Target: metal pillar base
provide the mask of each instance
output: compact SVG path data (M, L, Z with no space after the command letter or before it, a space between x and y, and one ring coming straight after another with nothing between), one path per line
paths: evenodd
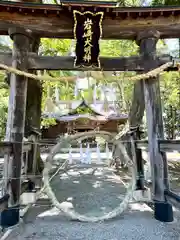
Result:
M15 225L19 223L20 217L20 213L19 206L14 206L14 207L6 209L1 212L1 224L2 228L7 228Z
M173 212L172 205L167 202L159 202L155 201L154 204L154 215L155 219L160 221L163 222L172 222L174 220L173 216Z

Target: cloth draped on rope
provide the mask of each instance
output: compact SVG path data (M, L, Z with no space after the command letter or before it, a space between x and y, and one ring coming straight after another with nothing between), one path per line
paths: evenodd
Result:
M96 151L98 162L102 161L101 160L101 155L99 147L99 144L97 143Z
M91 157L90 146L88 142L87 146L85 158L85 163L87 164L91 164Z
M80 143L80 159L81 163L84 163L84 155L83 150L82 143Z

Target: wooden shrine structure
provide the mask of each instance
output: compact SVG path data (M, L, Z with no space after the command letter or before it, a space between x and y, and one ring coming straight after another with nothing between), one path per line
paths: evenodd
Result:
M106 111L103 110L104 104L99 104L100 108L97 107L97 104L88 104L84 99L78 102L73 109L72 107L70 112L64 115L60 115L56 113L48 114L50 113L45 113L41 116L46 119L50 118L54 118L56 122L56 125L49 126L48 128L42 128L41 132L42 136L42 139L57 139L58 137L67 133L72 134L76 132L84 132L96 129L98 130L110 132L116 134L118 133L119 125L125 124L127 121L129 115L121 113L114 109ZM85 111L89 110L90 113L79 114L78 109L81 109Z
M32 3L21 0L17 2L0 1L0 35L9 35L13 41L13 49L12 53L0 53L0 63L10 66L25 72L44 69L55 70L59 69L64 70L77 70L74 63L75 58L70 56L66 57L40 56L32 51L32 41L41 38L51 38L70 39L74 38L74 17L75 11L80 13L76 20L82 22L82 13L89 12L94 14L88 15L87 36L93 21L93 16L96 17L102 16L97 21L101 27L95 26L98 32L98 36L104 39L114 39L118 40L123 39L135 40L139 46L140 52L138 56L118 58L106 57L98 57L99 51L94 52L93 64L97 66L92 70L113 71L135 71L140 73L149 71L158 67L167 62L172 61L171 56L156 56L156 44L159 39L180 37L180 7L128 7L128 8L116 6L116 3L87 1L61 1L61 5L52 5L40 4L33 0ZM140 102L144 103L146 109L148 129L148 146L153 176L153 197L155 218L161 221L173 221L172 205L167 200L166 194L169 190L168 174L166 156L159 147L159 141L164 139L159 82L158 77L135 82L134 92L135 96L133 103L135 105L134 116L130 121L130 126L134 129L140 124L144 113L144 108L139 110ZM12 150L13 156L11 162L11 173L7 176L6 191L10 196L7 208L2 212L1 219L1 225L15 225L19 220L19 206L21 179L21 165L23 153L23 143L25 119L26 98L28 82L27 78L21 75L16 74L11 74L10 85L10 100L6 139L13 144ZM136 153L137 162L139 189L143 190L143 164L140 150L137 149ZM78 69L79 70L87 71L93 68L83 63ZM78 45L83 40L79 37L81 28L77 30L76 34ZM78 47L76 53L80 54L77 61L85 61L82 57L82 48L78 53ZM86 41L92 40L97 45L99 41L91 36ZM86 50L86 60L89 59L89 44ZM133 135L135 140L137 139L136 131ZM178 70L173 67L166 70Z

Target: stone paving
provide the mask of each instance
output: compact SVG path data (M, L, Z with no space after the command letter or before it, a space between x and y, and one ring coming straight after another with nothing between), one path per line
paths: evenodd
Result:
M179 214L177 211L174 223L161 223L153 218L153 211L146 204L134 203L130 203L129 207L122 215L108 221L96 223L84 223L67 219L63 214L53 207L49 207L49 201L41 199L37 203L29 212L24 219L24 224L12 232L7 239L8 240L16 239L17 240L96 240L129 240L133 239L142 240L176 240L180 239ZM67 176L56 176L51 184L52 188L56 190L56 196L60 202L70 202L79 213L91 216L103 214L118 206L125 194L125 188L121 181L111 173L106 171L98 170L95 175L84 174L80 176L75 172L71 173Z

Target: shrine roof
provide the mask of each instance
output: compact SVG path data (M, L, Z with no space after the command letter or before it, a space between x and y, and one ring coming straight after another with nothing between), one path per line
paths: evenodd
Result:
M87 119L93 121L102 122L113 121L111 120L125 122L127 120L128 116L127 114L123 114L113 115L114 114L107 116L102 116L96 115L98 116L93 116L90 114L81 114L71 115L59 116L58 114L54 113L53 112L50 116L48 115L43 114L43 117L46 118L53 118L60 122L69 122L78 120L83 119Z
M125 121L128 119L128 115L123 113L118 112L114 107L109 104L108 106L108 110L106 112L104 109L104 105L103 103L99 104L88 104L84 99L81 101L74 101L71 107L67 113L63 114L63 111L61 111L61 104L64 105L63 101L58 103L58 110L54 109L51 113L45 112L43 112L42 117L43 118L53 118L57 120L58 121L66 122L71 121L75 121L79 119L88 119L94 121L108 121L112 120L119 121ZM89 108L92 112L92 114L78 114L77 109L80 107Z
M62 0L60 5L56 4L43 4L23 2L23 3L19 2L1 1L0 4L0 11L5 10L8 12L14 12L28 14L28 13L35 14L45 15L48 13L53 13L57 14L57 12L62 11L62 10L67 8L70 10L79 8L82 10L89 10L89 8L94 8L95 11L101 9L107 13L112 14L118 15L119 14L123 14L123 17L144 17L151 16L153 17L175 15L180 13L180 6L160 6L138 7L125 7L117 6L117 2L112 1L108 2L104 1L92 1L70 0L66 1Z

